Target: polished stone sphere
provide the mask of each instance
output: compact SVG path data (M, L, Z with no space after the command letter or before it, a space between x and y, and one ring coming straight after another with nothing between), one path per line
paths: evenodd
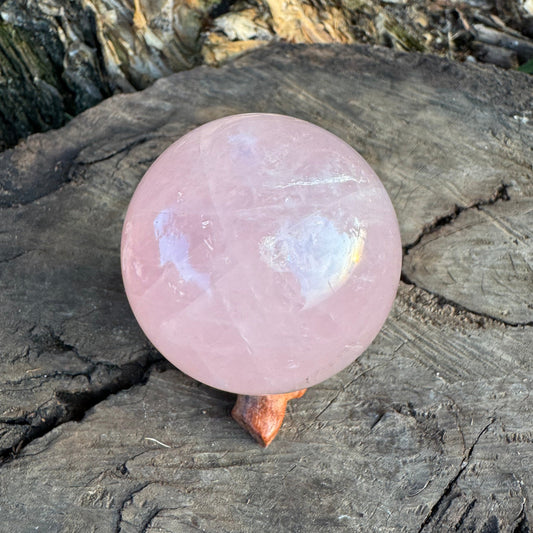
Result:
M273 114L245 114L218 119L191 131L164 151L146 173L135 192L126 215L122 239L122 270L127 296L139 324L156 348L181 371L208 385L231 392L252 395L285 393L321 382L347 366L367 348L381 328L391 308L398 285L401 265L401 246L397 220L387 192L372 169L353 148L328 131L299 119Z

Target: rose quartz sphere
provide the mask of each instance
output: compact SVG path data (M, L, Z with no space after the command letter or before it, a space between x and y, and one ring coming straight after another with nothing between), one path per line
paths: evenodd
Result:
M373 170L356 151L333 134L305 121L275 114L245 114L223 118L198 127L170 146L151 166L137 188L128 209L122 235L122 271L127 296L139 324L153 344L171 363L193 378L216 388L240 394L257 395L285 393L317 384L346 367L367 348L381 328L391 308L398 285L401 265L401 247L397 218L386 191Z

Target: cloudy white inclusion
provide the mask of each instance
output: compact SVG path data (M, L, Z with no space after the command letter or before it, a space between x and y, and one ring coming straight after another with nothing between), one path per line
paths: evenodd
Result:
M347 233L338 231L333 222L326 217L317 214L309 216L296 224L283 226L276 234L264 237L260 244L260 253L263 260L274 270L280 272L291 272L299 282L301 294L305 299L307 308L313 306L329 296L344 284L361 258L366 234L355 219L352 231Z
M228 143L236 147L241 155L248 156L252 156L257 144L257 138L249 133L239 133L228 136Z
M208 290L210 283L209 275L198 271L190 264L189 257L190 244L188 238L183 234L176 231L172 222L173 215L171 211L167 209L160 212L155 219L153 223L155 236L159 244L160 265L164 266L169 263L173 264L184 281L193 283L203 290Z
M280 185L276 185L272 188L279 189L283 189L292 187L303 186L323 185L328 184L346 183L347 182L364 183L368 180L363 176L358 178L350 175L340 175L336 176L332 176L327 178L318 178L307 180L301 180L290 182L286 184Z

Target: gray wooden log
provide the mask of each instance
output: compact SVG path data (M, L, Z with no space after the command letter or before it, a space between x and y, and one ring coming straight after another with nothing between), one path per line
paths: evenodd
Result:
M472 44L475 48L476 59L482 62L491 64L507 69L520 67L518 57L515 51L496 46L476 42Z
M532 290L532 79L525 75L374 48L270 46L219 69L202 67L163 79L143 92L112 98L78 116L61 130L35 135L0 156L0 445L4 461L0 468L0 532L180 531L429 531L528 532L532 518L533 442L531 389L533 377ZM229 417L233 396L199 384L163 362L145 340L129 311L120 280L119 249L121 222L133 190L147 167L172 141L199 124L232 113L251 111L286 113L312 121L336 133L361 152L382 178L398 212L405 250L404 275L392 314L371 348L349 368L292 402L282 432L267 450L258 447Z
M486 26L482 24L474 24L473 28L476 39L485 44L499 47L514 51L517 55L520 62L524 63L533 57L533 43L526 39L523 39L521 35L512 35Z

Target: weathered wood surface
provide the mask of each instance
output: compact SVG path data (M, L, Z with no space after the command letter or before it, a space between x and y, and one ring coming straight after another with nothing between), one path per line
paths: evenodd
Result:
M528 76L365 47L274 47L265 48L220 69L202 67L163 79L144 92L111 98L76 118L61 130L35 135L0 156L1 179L0 214L0 444L5 462L0 466L0 532L275 531L465 531L526 533L532 523L533 411L530 395L533 377L532 241L533 215L533 82ZM199 124L228 114L253 111L280 112L308 119L333 131L359 150L381 176L397 209L405 248L404 275L393 311L380 335L363 356L343 372L292 402L282 432L267 450L262 449L228 417L234 397L196 383L162 361L144 339L129 310L121 285L119 255L121 222L131 194L146 168L169 143Z

